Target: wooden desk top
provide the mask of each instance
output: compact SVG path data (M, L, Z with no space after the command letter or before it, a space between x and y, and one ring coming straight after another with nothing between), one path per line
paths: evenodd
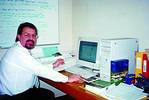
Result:
M85 90L85 84L82 80L80 83L67 83L55 82L48 79L42 78L40 77L41 80L54 87L69 95L73 97L77 100L108 100L103 97L99 95L101 94L98 95L91 92L87 90ZM68 76L72 74L65 71L62 71L61 73ZM149 97L144 97L146 98L142 98L141 100L149 100Z
M77 100L107 100L99 95L97 95L87 90L85 90L84 85L85 85L83 81L82 81L78 83L67 83L55 82L44 78L40 78L41 80L54 87L69 95L73 97ZM65 71L64 71L61 73L68 76L71 74Z

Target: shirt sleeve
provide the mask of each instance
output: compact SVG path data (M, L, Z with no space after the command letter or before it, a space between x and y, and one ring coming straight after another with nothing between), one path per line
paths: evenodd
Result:
M30 52L25 52L25 53L20 50L18 50L15 54L14 52L14 56L18 57L17 58L15 61L17 62L14 62L18 64L18 66L19 66L25 69L25 70L29 70L30 71L36 75L42 77L58 82L66 82L68 81L68 77L54 70L53 71L53 67L52 64L48 66L44 65L39 62L28 53Z

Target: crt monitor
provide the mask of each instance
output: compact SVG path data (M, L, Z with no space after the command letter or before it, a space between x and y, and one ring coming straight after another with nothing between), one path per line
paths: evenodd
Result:
M82 66L89 67L87 68L95 69L99 70L99 49L100 51L99 46L99 40L95 39L90 39L80 38L79 40L78 51L77 64L81 65Z

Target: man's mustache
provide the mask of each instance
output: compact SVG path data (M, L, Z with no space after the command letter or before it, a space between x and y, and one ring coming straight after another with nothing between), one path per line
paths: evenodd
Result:
M34 41L32 40L28 40L25 42L32 42L34 45Z

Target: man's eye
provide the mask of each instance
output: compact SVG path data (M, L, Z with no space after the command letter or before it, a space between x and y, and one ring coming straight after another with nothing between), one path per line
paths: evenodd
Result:
M29 37L29 34L26 34L23 36L28 37Z
M36 35L32 35L33 38L36 38Z

